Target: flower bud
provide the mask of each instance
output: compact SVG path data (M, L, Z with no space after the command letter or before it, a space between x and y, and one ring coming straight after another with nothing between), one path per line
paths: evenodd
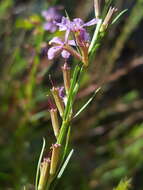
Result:
M61 145L59 144L54 144L52 147L52 153L51 160L50 171L50 175L54 175L56 171L60 156L60 151Z
M57 107L59 111L61 118L63 116L64 110L64 103L62 99L59 94L59 88L57 88L53 87L51 90L53 96Z
M84 46L86 47L81 48L82 54L82 60L85 67L88 67L89 62L88 57L88 50L89 46ZM87 43L86 45L88 45Z
M89 37L86 31L84 30L82 30L75 33L75 35L76 41L78 45L82 56L81 55L82 59L81 61L82 61L84 66L87 67L88 65L88 51L89 45L88 41L90 39L88 39Z
M54 109L50 109L50 112L52 124L55 136L58 137L59 131L59 123L57 113L57 109L56 108Z
M112 7L110 7L108 12L105 18L101 27L101 31L105 31L110 23L111 23L111 21L113 14L118 10L116 8Z
M45 160L41 163L40 170L40 177L38 186L38 190L45 190L47 181L48 181L49 176L50 164L50 159L49 158L47 159L43 159Z
M62 68L63 74L64 84L66 92L66 94L68 94L70 87L70 67L67 66L67 64L66 62Z

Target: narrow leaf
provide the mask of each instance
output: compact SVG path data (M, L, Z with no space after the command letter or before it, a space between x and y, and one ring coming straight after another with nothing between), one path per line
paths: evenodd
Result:
M75 118L88 106L92 101L101 88L100 87L97 89L96 90L92 96L81 108L74 116L73 118Z
M44 152L45 146L45 140L43 137L43 143L41 151L39 158L38 164L37 167L36 175L35 188L37 190L38 186L38 180L39 176L40 166L42 158Z
M65 170L65 168L66 168L68 163L69 163L71 157L74 151L73 149L72 149L66 159L60 171L59 172L58 176L57 177L58 179L61 178L62 175Z
M47 116L47 111L42 111L40 112L39 112L31 116L30 120L33 122L34 122L46 116Z
M69 14L68 13L66 9L65 8L65 13L66 17L70 20Z
M126 10L121 11L114 19L111 24L115 24L121 17L122 15L128 11L128 9L124 9Z

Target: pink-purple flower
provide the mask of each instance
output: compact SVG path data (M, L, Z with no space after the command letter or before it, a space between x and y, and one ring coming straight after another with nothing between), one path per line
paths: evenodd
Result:
M82 19L78 18L73 19L73 21L71 21L67 18L66 17L62 17L62 19L61 23L57 23L57 26L59 26L59 30L62 31L66 31L65 38L66 40L68 37L70 32L75 32L73 33L79 32L79 34L81 37L83 41L89 41L90 39L89 34L86 30L85 27L94 25L98 23L99 19L97 19L95 18L86 23L84 23L84 21Z
M43 27L44 27L45 30L53 33L54 32L58 29L57 28L56 22L60 22L61 18L61 16L58 11L58 7L50 7L48 10L42 11L42 16L45 18L46 22L45 22Z
M48 43L53 45L53 47L51 47L48 51L48 59L50 60L52 59L57 55L61 53L62 57L66 59L68 59L70 55L70 53L66 50L64 48L65 45L67 44L71 46L75 46L75 44L74 40L68 40L67 42L61 41L63 40L57 37L55 37Z
M49 60L53 59L55 57L59 54L61 54L63 58L68 59L70 55L71 54L81 61L86 65L88 64L88 50L90 38L89 34L86 30L85 27L94 25L98 23L99 19L93 19L86 23L81 19L80 18L76 18L71 21L68 18L64 17L63 16L61 22L55 22L57 27L59 27L59 31L65 31L65 36L64 40L63 40L58 37L54 37L49 43L49 44L53 45L48 51L48 56ZM69 37L70 33L74 34L76 42L76 44L74 40L69 40ZM77 46L75 45L79 46L80 52L82 53L80 53L71 47L72 46Z
M62 87L57 88L59 89L59 95L63 100L65 96L65 90L63 85Z

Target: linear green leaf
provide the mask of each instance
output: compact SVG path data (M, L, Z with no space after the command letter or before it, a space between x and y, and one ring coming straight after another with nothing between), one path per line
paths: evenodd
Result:
M74 151L73 149L72 149L66 159L60 171L59 172L58 176L57 177L58 179L61 178L62 175L65 170L66 167L69 162L72 155Z
M37 190L38 188L38 181L39 175L40 165L44 151L45 147L46 142L45 144L45 140L43 137L43 143L41 151L39 158L38 164L37 167L36 175L35 188Z
M96 90L92 96L81 108L74 116L73 118L75 118L88 106L94 98L101 88L100 87L97 89Z
M128 9L124 9L126 10L121 11L114 19L111 24L115 24L121 17L122 15L128 11Z

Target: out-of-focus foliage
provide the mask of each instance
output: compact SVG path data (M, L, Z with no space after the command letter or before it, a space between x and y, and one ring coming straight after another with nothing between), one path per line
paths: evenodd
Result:
M113 189L115 190L128 190L129 189L131 180L126 180L128 179L124 180L121 180L121 181L116 188Z
M143 92L142 87L143 73L143 41L142 37L143 13L143 0L122 0L118 1L113 1L119 10L128 9L126 13L116 25L116 27L110 29L108 34L98 52L95 62L91 65L87 74L82 77L82 88L78 96L75 113L89 98L97 86L102 86L102 88L93 102L89 106L87 111L83 112L80 117L74 120L72 132L72 140L75 151L68 168L64 173L58 189L65 189L69 190L78 189L86 190L91 189L99 189L106 190L114 188L124 190L129 186L130 181L120 181L126 177L132 178L130 189L139 190L143 188L142 177L143 179L143 159L142 155L143 145ZM48 76L51 72L57 84L61 85L61 79L60 68L62 64L62 59L58 59L53 62L48 61L43 48L49 48L48 41L54 35L44 31L43 26L44 20L41 15L41 11L46 9L50 6L54 5L55 1L36 1L32 0L28 1L5 0L0 2L0 62L1 66L0 73L0 135L0 189L22 189L24 185L28 189L32 189L36 173L36 167L42 143L42 136L46 137L49 147L54 138L51 130L48 109L47 96L50 86ZM87 0L73 1L69 0L56 1L56 5L61 5L68 11L70 18L81 17L85 20L93 13L92 2ZM64 8L60 12L64 14Z

